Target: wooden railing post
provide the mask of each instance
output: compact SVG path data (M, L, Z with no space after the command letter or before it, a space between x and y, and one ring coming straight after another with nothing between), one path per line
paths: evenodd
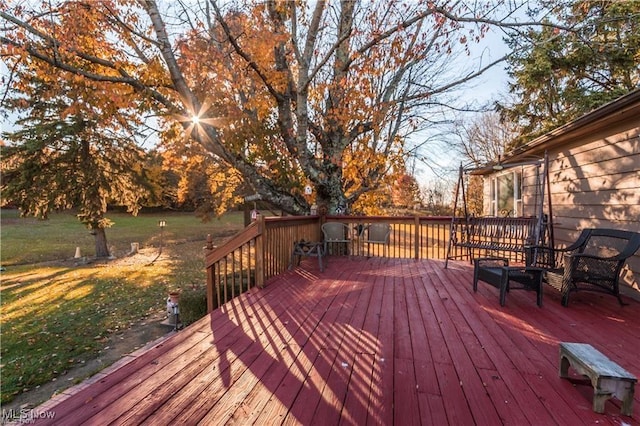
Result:
M214 276L215 272L214 269L215 265L211 265L213 266L206 268L207 288L206 286L207 300L207 312L212 312L215 308L215 303L214 303L216 295L216 290L214 286Z
M415 229L414 234L414 259L417 259L416 260L420 258L420 217L416 215L414 218L414 225Z
M264 287L265 268L264 270L265 260L265 254L264 250L265 244L265 219L263 215L258 215L257 219L258 231L258 235L255 241L255 257L256 255L255 263L256 285L260 288Z

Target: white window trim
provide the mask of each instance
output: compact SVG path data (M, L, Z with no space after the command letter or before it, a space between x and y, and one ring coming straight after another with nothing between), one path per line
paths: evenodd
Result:
M519 217L523 216L523 201L522 197L523 187L523 173L521 168L514 169L511 169L492 175L490 183L491 187L489 192L490 198L490 216L505 216L498 210L499 186L499 178L503 176L512 175L512 184L520 186L517 190L513 187L513 204L514 208L511 211L510 216Z

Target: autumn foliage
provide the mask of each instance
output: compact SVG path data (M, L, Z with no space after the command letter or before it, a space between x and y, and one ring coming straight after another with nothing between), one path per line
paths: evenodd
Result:
M490 25L502 23L491 3L469 5L444 1L381 2L325 1L174 2L104 0L4 5L0 12L6 30L2 36L2 54L13 73L9 86L9 97L19 96L31 75L90 88L92 106L125 121L122 128L151 125L166 168L179 172L180 194L208 191L201 209L219 213L248 194L258 193L285 211L296 214L308 213L311 203L327 206L329 212L346 212L407 173L403 166L413 151L411 136L441 120L447 105L454 106L452 91L493 66L485 63L472 70L455 64L456 55L468 53L468 44L480 40ZM305 196L304 187L313 187L313 195Z

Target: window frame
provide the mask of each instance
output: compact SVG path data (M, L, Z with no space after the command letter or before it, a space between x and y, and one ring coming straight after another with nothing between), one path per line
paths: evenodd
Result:
M520 166L519 168L510 169L496 173L491 177L489 194L490 198L489 209L489 214L494 217L503 216L522 217L523 213L523 170ZM505 205L501 198L501 189L505 183L510 186L510 203ZM503 211L507 209L512 206L506 215Z

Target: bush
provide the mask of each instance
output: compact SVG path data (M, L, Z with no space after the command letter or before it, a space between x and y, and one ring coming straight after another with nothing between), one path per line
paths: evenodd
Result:
M196 286L194 285L182 290L179 303L180 313L180 320L185 327L195 322L203 317L207 314L207 308L206 287L202 286Z

